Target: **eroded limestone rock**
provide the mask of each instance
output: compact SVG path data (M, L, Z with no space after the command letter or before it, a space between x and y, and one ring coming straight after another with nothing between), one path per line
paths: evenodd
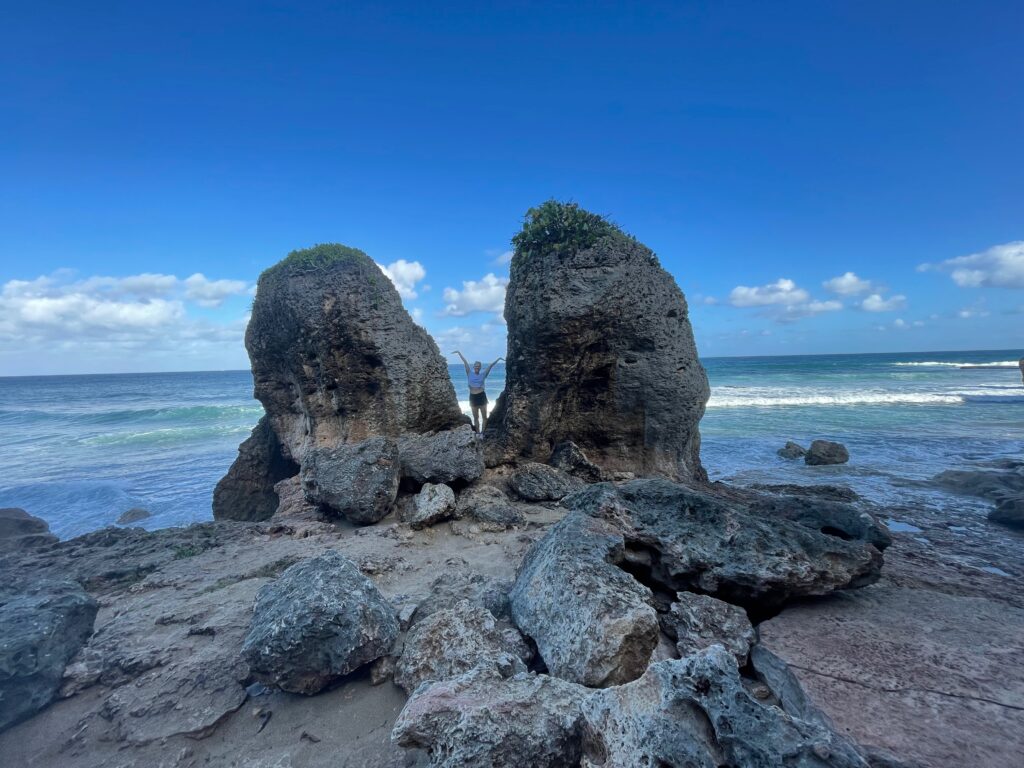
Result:
M276 581L261 588L255 602L251 627L242 647L242 655L257 680L290 692L309 694L316 693L334 680L388 653L399 632L398 620L393 609L369 579L362 575L354 563L333 550L315 558L304 560L288 568Z
M403 512L402 520L414 528L424 528L451 517L456 508L456 496L450 487L442 483L436 484L426 483L413 498L411 503Z
M518 496L527 501L557 501L583 486L582 481L554 467L534 462L527 462L517 467L509 481L509 486Z
M431 483L461 484L474 482L484 471L484 462L479 443L471 426L462 425L453 429L427 434L411 434L401 437L398 442L403 478L416 484Z
M368 524L376 522L388 514L396 498L399 485L399 461L398 448L394 441L381 437L373 437L359 443L340 445L334 448L317 448L307 453L301 472L302 485L307 499L355 523Z
M706 376L697 356L685 298L670 274L662 269L652 251L605 220L571 205L550 201L529 212L522 232L516 236L505 308L508 331L506 386L488 421L489 461L497 463L523 459L546 461L556 445L570 439L596 464L603 469L699 480L706 478L700 462L698 425L710 393Z
M34 714L48 705L57 695L65 667L92 632L98 607L96 601L85 593L78 583L70 581L43 580L0 585L0 731Z
M421 684L428 681L448 680L477 668L491 669L503 678L526 671L524 660L520 655L525 649L525 644L510 637L501 630L492 614L482 607L476 606L463 599L453 607L437 611L413 627L406 638L404 649L396 668L395 683L411 694Z

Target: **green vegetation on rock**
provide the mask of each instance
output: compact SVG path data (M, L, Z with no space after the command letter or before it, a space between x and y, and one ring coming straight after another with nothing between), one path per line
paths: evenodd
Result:
M539 254L552 252L563 253L573 252L591 247L602 237L615 234L626 237L622 230L601 216L588 212L575 203L562 203L552 199L528 210L521 231L511 239L517 255Z
M310 248L295 250L290 253L285 258L262 273L261 279L281 274L293 274L314 271L326 268L339 262L364 260L370 261L368 256L361 250L337 243L317 244Z

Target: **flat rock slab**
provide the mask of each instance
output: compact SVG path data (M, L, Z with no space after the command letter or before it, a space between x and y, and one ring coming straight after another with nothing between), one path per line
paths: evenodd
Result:
M909 762L933 768L1003 768L1018 764L1024 751L1024 671L1018 661L1024 657L1024 610L991 600L879 585L853 594L838 595L811 605L791 607L759 627L762 645L788 663L812 702L834 721L838 729L864 746L886 749Z

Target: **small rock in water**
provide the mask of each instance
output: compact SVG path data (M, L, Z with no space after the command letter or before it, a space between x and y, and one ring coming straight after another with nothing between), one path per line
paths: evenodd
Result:
M151 517L151 513L145 509L139 508L132 508L123 513L116 521L119 524L124 525L140 521Z
M814 466L843 464L849 461L849 453L845 446L840 443L823 440L814 440L804 458L806 464Z
M1024 529L1024 498L1016 498L1014 499L1008 499L1000 502L995 509L988 514L988 520L1013 528Z
M797 459L803 457L807 454L807 450L798 444L792 441L787 441L784 447L778 450L777 453L780 457L787 459Z

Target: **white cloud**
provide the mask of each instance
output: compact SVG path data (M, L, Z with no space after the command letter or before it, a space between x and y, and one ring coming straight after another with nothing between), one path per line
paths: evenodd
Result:
M828 312L841 310L844 305L839 300L813 300L808 292L801 288L791 279L781 278L775 282L759 287L738 286L730 292L729 303L736 307L766 307L764 314L780 323L790 323L800 319Z
M463 316L476 312L493 312L501 314L504 308L505 294L509 279L495 276L493 273L489 273L478 281L463 281L461 290L448 287L444 288L443 297L446 304L442 314L449 316Z
M775 316L776 321L784 323L793 322L799 319L829 312L841 310L844 305L840 302L836 300L815 300L802 304L798 304L786 306L782 311Z
M403 259L399 259L386 266L381 264L377 265L392 282L403 299L414 299L418 296L416 285L426 277L426 270L419 261L410 262Z
M871 281L861 279L854 272L848 271L842 275L829 279L823 283L823 287L830 292L846 296L856 295L867 292L873 288Z
M1024 289L1024 241L1016 241L994 246L982 252L950 259L934 264L923 264L918 267L919 271L939 270L950 273L954 282L960 287L997 287L1019 289Z
M898 329L904 329L908 327L908 325L902 318L898 318L893 321L893 326Z
M870 312L883 312L896 311L905 308L906 304L906 297L903 295L895 295L887 299L883 298L880 294L875 293L866 297L860 304L861 309Z
M242 340L247 318L211 321L188 316L188 305L217 306L230 294L248 291L248 282L209 280L200 275L184 280L168 275L145 274L119 278L96 276L75 280L71 271L64 270L32 280L11 280L0 286L0 355L4 372L43 373L161 369L245 367L245 355Z
M508 265L511 263L513 255L513 251L507 250L499 255L495 260L495 264L501 266Z
M450 328L431 332L443 355L448 356L455 350L460 350L470 360L489 361L506 354L506 327L498 322L488 322L478 326L455 326Z
M244 294L250 291L250 285L244 281L226 279L210 280L201 273L195 273L183 281L185 288L185 298L202 306L209 308L219 307L229 296Z
M733 306L742 307L778 305L789 305L802 304L808 301L809 295L805 290L798 287L793 280L781 278L774 283L758 287L738 286L733 289L730 294L730 302Z

